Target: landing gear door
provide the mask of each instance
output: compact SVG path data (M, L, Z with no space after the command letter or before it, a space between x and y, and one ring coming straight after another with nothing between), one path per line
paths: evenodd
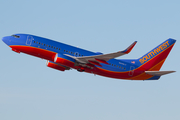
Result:
M34 40L32 36L27 36L26 46L27 45L29 45L30 46L32 42L32 40Z

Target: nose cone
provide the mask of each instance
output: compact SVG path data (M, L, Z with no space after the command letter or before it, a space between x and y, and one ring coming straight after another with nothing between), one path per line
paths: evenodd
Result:
M2 40L4 43L8 45L9 40L10 42L9 36L5 36L7 37L3 37Z
M6 41L6 37L3 37L2 40L4 43Z

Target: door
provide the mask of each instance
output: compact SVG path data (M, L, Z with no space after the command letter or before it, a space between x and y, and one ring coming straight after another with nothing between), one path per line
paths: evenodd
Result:
M135 67L133 66L130 67L129 76L133 76L134 71Z
M73 54L77 57L79 57L79 53L77 52L76 52Z
M32 36L27 36L26 46L27 45L29 45L30 46L32 42L32 40L34 40Z

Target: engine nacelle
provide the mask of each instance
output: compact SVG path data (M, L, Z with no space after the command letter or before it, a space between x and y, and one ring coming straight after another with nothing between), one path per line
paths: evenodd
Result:
M68 56L60 54L57 53L54 60L55 63L58 63L62 65L70 67L74 67L75 63L76 60Z
M69 70L71 68L58 64L59 63L55 63L51 61L47 61L47 66L54 69L62 71Z

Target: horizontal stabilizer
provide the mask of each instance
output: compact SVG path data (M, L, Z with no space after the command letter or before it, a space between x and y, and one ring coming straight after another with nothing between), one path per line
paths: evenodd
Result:
M144 72L150 75L159 76L160 76L171 73L175 72L177 71L146 71Z

